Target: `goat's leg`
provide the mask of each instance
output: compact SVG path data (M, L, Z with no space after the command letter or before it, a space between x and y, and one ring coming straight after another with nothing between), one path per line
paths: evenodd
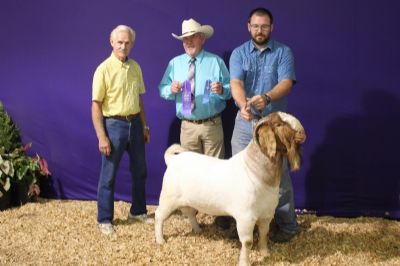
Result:
M249 256L253 241L253 232L255 224L255 222L250 220L241 220L236 219L238 234L241 243L241 247L239 261L239 266L245 266L250 265Z
M271 218L266 219L262 219L260 218L257 222L259 234L259 243L258 241L260 251L262 255L264 258L268 256L269 254L269 252L267 246L267 236L269 228L269 224L271 220Z
M202 231L198 223L196 216L197 210L193 208L189 207L183 207L185 208L181 208L181 210L188 218L191 224L192 228L192 229L195 233L199 233Z
M164 200L160 200L160 204L159 206L155 212L155 238L157 243L160 244L164 244L165 240L163 234L163 224L166 219L172 214L172 212L176 210L177 208L173 202Z

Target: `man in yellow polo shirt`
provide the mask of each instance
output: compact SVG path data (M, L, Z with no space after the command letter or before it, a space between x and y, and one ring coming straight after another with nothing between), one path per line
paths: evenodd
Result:
M133 179L132 194L132 205L127 218L151 224L154 220L147 216L145 189L145 181L147 174L147 168L145 158L145 145L150 139L149 129L147 126L143 103L141 96L145 91L141 69L137 62L127 57L133 46L136 34L130 26L119 25L111 32L110 41L112 48L112 55L101 63L94 73L92 93L92 119L98 140L99 150L102 156L102 163L97 195L98 219L100 231L104 234L108 235L114 232L112 224L114 212L114 189L116 173L124 151L128 152L129 156L130 170Z

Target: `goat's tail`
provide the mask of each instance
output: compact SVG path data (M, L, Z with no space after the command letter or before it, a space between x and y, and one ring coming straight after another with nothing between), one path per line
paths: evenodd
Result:
M167 166L168 166L170 158L174 155L181 153L187 150L182 147L181 145L177 144L173 144L165 151L164 156L165 162Z

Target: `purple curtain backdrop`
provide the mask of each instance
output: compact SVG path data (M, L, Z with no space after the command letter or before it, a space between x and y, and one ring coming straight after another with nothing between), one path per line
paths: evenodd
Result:
M289 97L289 111L299 117L307 132L308 138L304 146L304 164L300 171L292 175L297 208L317 211L321 215L348 216L379 216L400 219L400 175L398 170L400 125L400 39L398 35L398 1L380 0L363 1L359 0L325 1L318 0L224 1L174 1L151 0L144 1L124 0L104 1L2 0L0 4L0 100L21 131L24 142L33 141L32 153L38 153L47 160L53 175L49 183L44 185L43 195L51 198L95 200L100 163L96 138L90 117L92 75L98 64L110 55L109 33L117 24L129 24L136 30L137 40L130 55L142 66L147 92L143 98L152 135L146 153L149 170L147 194L149 204L157 204L165 165L163 159L164 150L172 143L179 141L179 122L175 117L174 103L160 99L157 88L169 59L184 52L181 43L171 36L171 32L180 33L182 20L193 17L200 22L214 26L215 34L206 44L205 49L221 56L228 63L231 51L249 38L246 25L248 12L257 5L269 8L275 16L273 38L285 43L292 48L296 59L296 70L298 82ZM125 156L117 176L116 200L129 201L131 183ZM231 101L223 116L228 156L236 108Z

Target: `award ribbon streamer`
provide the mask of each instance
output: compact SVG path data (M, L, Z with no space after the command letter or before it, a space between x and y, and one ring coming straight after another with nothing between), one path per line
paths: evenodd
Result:
M204 88L203 99L202 103L204 104L209 102L209 98L211 87L211 82L212 84L211 80L206 80L205 86Z
M182 85L182 114L185 115L191 115L191 97L192 99L191 92L191 86L190 81L186 80L185 80Z

